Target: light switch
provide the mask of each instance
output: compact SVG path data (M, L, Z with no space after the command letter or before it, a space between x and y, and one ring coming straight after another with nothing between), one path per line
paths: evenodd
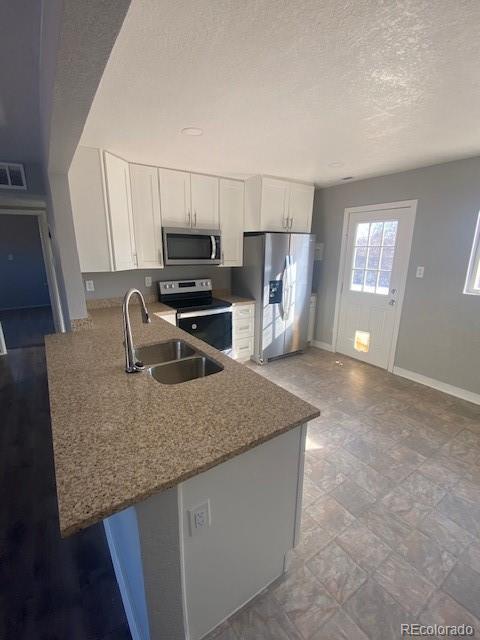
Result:
M85 283L86 291L89 292L93 292L95 291L94 282L93 280L86 280Z
M152 277L148 276L146 276L145 279L145 286L147 287L151 287L152 285Z
M423 278L424 276L424 266L417 266L416 273L416 278Z
M323 259L324 245L324 243L316 243L315 246L315 253L314 260L317 261L322 261Z

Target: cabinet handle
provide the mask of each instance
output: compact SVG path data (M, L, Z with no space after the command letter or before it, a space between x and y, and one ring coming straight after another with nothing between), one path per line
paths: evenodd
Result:
M224 252L222 249L221 256L221 264L224 265Z
M189 209L187 212L187 225L190 226L191 226L191 213Z
M293 224L294 219L292 216L290 219L290 224L289 228L291 231Z
M132 256L133 263L137 266L138 266L138 262L137 255L136 253L133 253Z
M193 226L196 227L197 225L197 213L195 209L194 214L194 222Z

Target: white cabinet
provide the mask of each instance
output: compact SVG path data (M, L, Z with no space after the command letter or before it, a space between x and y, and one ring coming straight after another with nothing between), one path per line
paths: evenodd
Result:
M110 227L114 270L126 270L136 268L136 254L131 199L129 169L127 162L105 151L104 157Z
M218 178L211 176L166 169L159 169L161 206L163 226L186 228L193 227L209 229L217 229L219 225L219 209Z
M277 231L284 232L288 231L310 233L314 191L314 185L294 182L268 177L256 176L246 181L246 194L245 231Z
M191 195L190 174L186 172L160 168L159 173L160 191L162 218L163 225L169 227L190 227L192 219L191 204Z
M217 177L198 174L191 174L191 197L192 227L211 229L215 229L219 228L219 181Z
M289 186L288 182L267 178L262 179L261 206L261 225L263 230L278 231L286 231L288 227L288 208Z
M107 272L113 270L113 263L111 254L110 231L106 206L102 154L99 149L82 146L78 148L72 161L68 175L72 212L81 272Z
M137 260L137 268L163 268L162 233L162 225L158 179L158 171L156 167L142 165L130 164L131 197Z
M234 304L232 311L232 357L240 361L246 361L250 359L253 354L254 348L254 316L255 306L252 302L251 304Z
M314 192L314 186L305 184L291 182L289 188L289 204L288 209L289 227L292 232L310 232L311 227Z
M219 206L222 249L222 266L229 267L238 266L242 266L243 262L243 243L244 221L244 182L242 181L221 178L219 182Z

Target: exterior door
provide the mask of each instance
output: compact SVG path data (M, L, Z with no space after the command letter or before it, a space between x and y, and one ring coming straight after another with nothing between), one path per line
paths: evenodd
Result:
M290 239L288 266L286 274L286 281L287 291L286 295L287 305L285 328L285 353L295 352L306 347L308 335L308 323L312 280L313 262L313 257L315 246L315 236L303 234L291 234Z
M343 276L341 288L336 350L349 356L386 369L392 369L402 303L408 265L415 214L415 206L407 202L405 206L382 209L378 207L354 209L348 213Z
M288 267L289 239L289 234L269 233L265 235L265 253L263 307L262 348L264 360L284 354L285 337L286 281L285 275Z

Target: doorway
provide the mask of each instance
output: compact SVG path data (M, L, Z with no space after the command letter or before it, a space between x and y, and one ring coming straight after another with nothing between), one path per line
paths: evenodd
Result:
M415 219L417 200L345 209L334 331L334 350L349 356L391 371L393 367Z
M55 331L55 326L50 289L49 266L46 262L45 232L42 235L42 212L7 210L0 210L0 323L7 350L18 348L42 345L44 341L44 336Z

